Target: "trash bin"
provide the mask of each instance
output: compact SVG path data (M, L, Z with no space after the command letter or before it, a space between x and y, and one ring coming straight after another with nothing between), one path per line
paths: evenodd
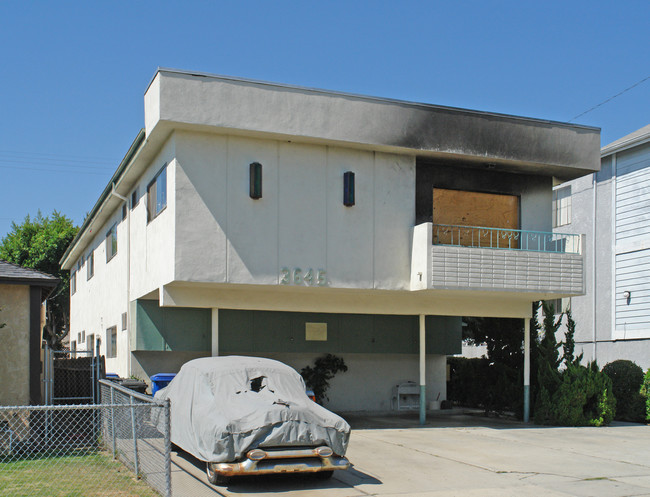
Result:
M140 380L130 379L119 379L119 384L124 387L135 391L142 394L146 393L147 386L146 382Z
M157 391L166 387L174 378L177 374L169 373L159 373L150 377L152 384L152 395L154 395Z

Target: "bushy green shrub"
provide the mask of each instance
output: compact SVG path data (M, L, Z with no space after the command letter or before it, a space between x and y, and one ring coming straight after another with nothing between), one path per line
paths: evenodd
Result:
M450 379L448 385L447 398L457 404L467 407L476 407L483 408L487 412L495 412L514 411L520 414L523 403L523 377L520 369L516 369L504 364L483 358L473 358L451 357L447 359L450 367Z
M613 419L616 408L616 400L612 393L612 383L608 376L600 372L596 364L591 362L587 367L573 363L569 363L564 371L559 372L559 383L552 393L543 384L537 397L534 420L536 424L566 426L599 426L608 425Z
M608 364L603 368L603 372L611 379L612 383L613 393L617 401L616 419L621 421L642 422L645 418L645 398L640 392L644 379L643 370L633 362L628 360L617 360Z
M640 391L641 395L645 398L645 420L650 423L650 369L645 373L643 384Z

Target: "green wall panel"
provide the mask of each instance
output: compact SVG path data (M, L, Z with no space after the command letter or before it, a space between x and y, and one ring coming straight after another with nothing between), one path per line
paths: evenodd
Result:
M184 308L171 308L159 307L158 301L138 300L136 304L136 331L135 350L164 351L211 351L211 309Z
M221 309L219 313L219 348L222 353L261 353L284 352L325 353L398 353L415 354L419 352L419 320L417 316L347 314L306 313L227 310ZM426 316L427 336L427 353L444 355L459 353L461 349L461 319L457 317ZM327 323L327 341L306 341L305 336L305 325L312 323Z

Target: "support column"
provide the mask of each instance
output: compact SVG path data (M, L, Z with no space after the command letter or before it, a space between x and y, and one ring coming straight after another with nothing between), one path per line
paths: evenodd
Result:
M219 356L219 349L218 332L219 328L218 323L218 314L219 310L216 308L212 308L211 319L211 356Z
M420 401L419 405L420 409L420 424L424 425L426 421L426 347L425 324L425 315L419 315L419 344L420 348L419 352L420 386Z
M526 424L529 422L530 408L530 318L525 318L524 321L524 403L523 420Z

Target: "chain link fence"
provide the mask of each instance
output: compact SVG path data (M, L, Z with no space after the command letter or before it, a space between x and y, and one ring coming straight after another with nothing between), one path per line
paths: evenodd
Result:
M169 438L169 404L154 403L151 398L131 391L109 381L100 380L101 404L76 405L0 407L0 496L24 497L41 496L117 496L126 497L171 496L171 446Z

